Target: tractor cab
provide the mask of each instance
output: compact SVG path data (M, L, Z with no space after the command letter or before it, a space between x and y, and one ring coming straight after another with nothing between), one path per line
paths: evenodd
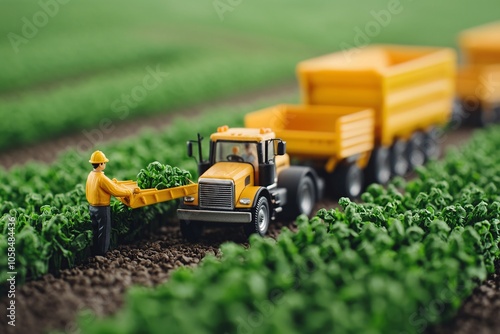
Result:
M284 165L288 165L288 156L285 157L285 142L275 138L275 134L268 128L253 129L249 128L230 128L227 126L221 126L210 136L210 152L208 160L203 160L200 152L199 167L199 173L201 177L212 167L221 163L243 163L252 167L256 185L264 186L268 186L276 182L277 168ZM188 155L192 157L192 143L188 141ZM234 165L229 165L234 169L239 169ZM200 148L201 143L197 144ZM216 167L219 169L224 167Z

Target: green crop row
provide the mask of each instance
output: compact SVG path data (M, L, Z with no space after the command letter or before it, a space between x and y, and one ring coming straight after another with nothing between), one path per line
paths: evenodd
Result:
M59 5L57 15L49 20L48 24L39 28L34 23L34 15L43 16L44 11L39 2L25 3L13 0L5 0L0 3L0 12L7 13L0 23L0 34L6 38L0 39L0 52L3 60L0 64L0 91L11 91L48 83L67 78L77 78L141 63L170 58L172 51L183 50L181 57L197 54L202 55L208 50L217 51L220 59L228 52L240 50L245 58L252 53L265 54L265 58L281 58L287 53L295 53L295 62L301 59L300 51L310 55L338 49L341 42L353 44L357 26L363 30L367 22L375 19L370 11L382 11L388 7L385 0L364 0L356 4L345 0L335 3L316 0L306 3L301 1L273 2L258 0L241 5L231 4L218 11L213 2L193 5L189 3L153 0L139 6L132 0L110 0L106 2L89 0L85 4L77 2ZM457 3L450 0L435 4L433 13L429 13L428 7L432 0L425 0L416 4L408 4L403 13L394 17L392 24L381 30L380 36L374 36L373 42L391 40L395 43L417 43L420 38L426 44L452 46L455 42L456 33L462 29L485 22L497 19L492 3L488 3L489 10L481 10L482 4ZM443 13L447 13L452 3L457 11L462 11L469 14L461 19L449 20L447 30L432 34L440 24ZM415 20L425 16L425 25L418 26L422 34L412 34L416 26ZM20 37L29 36L19 44L11 39L14 34ZM286 15L282 15L286 5Z
M264 77L270 84L290 72L286 65L292 63L283 59L279 62L271 62L258 56L242 57L242 54L227 54L224 60L204 52L205 58L177 60L165 60L117 71L103 73L87 80L53 90L20 93L18 99L0 98L0 114L8 116L8 121L0 123L0 149L35 142L46 138L52 134L73 133L79 130L88 139L81 143L82 149L87 149L113 130L120 122L159 113L167 113L179 107L212 100L217 97L228 96L244 89L250 89L258 87ZM245 66L251 61L259 70Z
M0 253L7 255L9 231L9 219L15 219L15 237L17 282L21 283L26 279L35 278L48 272L53 272L63 267L71 266L90 256L91 227L84 187L86 178L92 167L88 162L91 152L81 152L72 150L61 155L55 163L48 165L33 162L22 166L18 166L8 171L0 169L0 232ZM244 113L270 104L269 101L257 101L253 106L237 107L216 111L208 110L207 115L188 120L178 120L162 131L145 130L137 136L118 142L109 143L98 148L105 152L110 161L105 172L111 178L136 180L140 170L147 167L150 162L156 161L189 170L193 176L197 176L197 167L195 161L187 157L185 144L187 140L196 138L198 132L206 137L219 126L226 124L233 126L242 125ZM175 203L165 203L139 209L131 210L115 200L112 204L113 219L112 246L133 240L150 228L150 224L160 222L172 213ZM7 257L0 257L0 266L7 267ZM205 154L208 154L208 137L205 141ZM5 281L6 272L2 271L0 279Z
M23 3L7 0L0 3L0 12L12 13L0 22L0 34L8 38L0 39L0 52L4 60L0 65L0 92L14 92L53 84L60 80L78 81L103 73L113 72L142 64L162 62L166 59L180 60L190 58L190 66L196 66L198 60L216 61L236 52L246 59L255 50L275 58L283 57L283 51L295 51L295 61L299 60L303 51L311 54L329 37L322 35L315 39L303 38L305 44L296 42L297 23L290 24L285 17L278 17L282 22L276 25L276 18L265 17L265 21L256 30L252 21L261 9L258 5L247 8L238 16L222 25L211 3L194 6L188 3L174 2L167 4L163 1L154 0L140 6L135 2L128 0L123 1L111 0L105 3L91 0L84 4L76 2L66 6L60 6L59 15L27 43L13 44L8 34L23 35L22 28L28 26L34 14L42 10L37 3ZM297 1L293 6L295 12L302 11L307 6ZM321 9L313 8L307 15L312 19ZM276 10L281 8L282 4L266 4ZM250 60L247 65L257 66ZM289 31L290 25L295 31Z
M249 247L229 243L222 245L222 258L208 257L195 269L181 268L174 273L170 281L152 290L138 287L130 291L124 308L111 318L81 324L84 333L162 333L167 329L173 333L416 333L424 331L429 324L441 321L452 314L478 283L494 270L496 260L500 259L500 157L497 153L500 142L500 130L496 127L477 134L462 151L451 151L445 159L418 170L420 178L407 183L397 178L385 189L378 185L369 186L359 205L343 197L339 202L342 209L322 210L310 222L303 216L298 221L298 230L294 232L285 228L276 240L265 238L251 238Z

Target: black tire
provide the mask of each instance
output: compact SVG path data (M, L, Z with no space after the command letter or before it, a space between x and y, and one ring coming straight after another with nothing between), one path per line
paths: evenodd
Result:
M480 127L484 126L482 112L482 108L479 102L475 99L465 99L461 101L463 115L463 119L462 124L463 124L469 127L471 126L474 127L480 126Z
M406 153L407 149L407 142L398 138L393 144L390 150L390 154L391 168L392 175L399 176L404 176L408 171L409 165Z
M293 220L299 215L304 214L310 217L314 209L315 204L318 198L319 193L317 188L318 184L314 182L314 178L307 169L296 167L290 167L289 171L284 171L279 175L278 182L278 188L285 188L287 191L286 197L287 201L279 218L289 221Z
M313 181L310 176L305 176L300 182L298 187L298 191L296 200L297 206L299 209L299 215L304 214L309 217L312 213L317 199L316 193L316 189Z
M470 120L473 126L480 127L484 127L496 121L496 114L494 109L490 110L485 110L482 106L478 106L479 107L474 110L470 110Z
M440 134L439 130L437 128L433 128L425 133L424 143L424 147L425 161L434 160L438 159L441 155Z
M425 136L423 132L418 131L413 134L408 143L407 150L406 155L407 153L407 158L409 165L409 170L413 170L417 167L424 165L426 160L425 153Z
M271 211L268 199L264 196L260 196L258 200L256 205L252 211L252 222L244 225L244 229L247 236L249 236L252 234L257 234L261 236L265 236L269 227L271 218Z
M180 230L182 235L187 241L192 242L198 242L203 234L204 228L204 224L198 221L180 220Z
M458 99L455 99L453 103L452 109L452 113L451 113L449 122L450 123L446 126L451 129L455 129L460 127L464 125L466 122L466 120L469 116L465 109L464 102Z
M364 188L364 175L362 170L358 167L356 163L344 163L339 165L332 175L330 186L333 192L336 197L344 197L355 198L360 195Z
M500 123L500 105L498 105L493 108L494 122L496 123Z
M386 184L390 180L391 176L391 167L390 152L388 148L382 147L377 147L372 153L369 163L365 171L365 177L367 185L373 183Z
M483 127L487 126L490 122L490 117L488 117L488 114L482 109L480 109L473 115L474 123L475 126L479 127Z

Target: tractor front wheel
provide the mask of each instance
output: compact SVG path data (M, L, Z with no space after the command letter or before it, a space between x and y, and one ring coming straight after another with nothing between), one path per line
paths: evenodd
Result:
M271 216L270 208L268 199L264 196L261 196L258 200L256 205L253 210L252 215L252 222L245 225L245 232L248 237L252 234L257 234L263 236L266 234L270 224Z

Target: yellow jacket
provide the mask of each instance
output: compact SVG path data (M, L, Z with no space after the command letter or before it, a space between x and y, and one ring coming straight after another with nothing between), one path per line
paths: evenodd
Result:
M124 197L132 195L132 191L115 183L106 176L101 172L91 171L88 176L86 186L86 198L90 205L95 206L110 206L110 201L111 195L118 197Z

